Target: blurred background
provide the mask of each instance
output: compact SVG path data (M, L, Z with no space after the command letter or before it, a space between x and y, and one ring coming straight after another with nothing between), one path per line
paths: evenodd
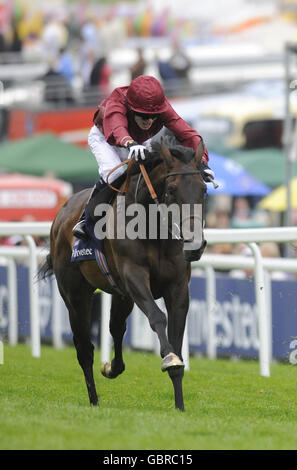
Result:
M117 86L128 85L133 78L143 73L153 75L161 81L167 95L176 111L202 135L210 152L210 164L220 185L216 192L209 186L206 227L211 228L265 227L297 224L297 190L288 191L297 181L295 116L297 111L296 87L297 81L297 0L184 0L178 3L167 0L103 1L71 0L0 0L0 172L11 177L0 179L0 220L51 220L60 206L72 192L93 185L97 178L97 165L86 143L94 110L98 103ZM233 247L221 245L212 249L229 254ZM30 182L20 179L20 174L35 177ZM65 183L52 186L53 179Z

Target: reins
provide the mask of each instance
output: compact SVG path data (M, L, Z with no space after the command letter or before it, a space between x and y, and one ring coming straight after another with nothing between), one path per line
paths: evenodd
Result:
M135 160L133 159L128 159L126 160L115 167L108 173L106 181L107 185L112 189L121 194L125 194L127 192L129 185L131 174L131 172L132 166ZM109 183L108 180L111 174L119 168L123 166L127 164L127 175L126 179L125 184L122 190L116 188ZM139 162L139 166L143 177L152 198L156 203L158 203L158 199L151 182L147 172L143 164Z
M121 194L125 194L127 192L129 185L131 176L131 172L132 166L135 160L133 159L127 159L115 167L108 173L106 181L107 185L112 189ZM124 186L122 190L114 187L107 181L112 173L124 165L127 165L127 175ZM139 165L142 175L147 186L150 194L155 203L159 204L158 199L151 182L148 174L143 164L139 162ZM200 170L192 170L194 171L176 172L170 172L165 175L165 179L170 176L183 175L191 175L200 173Z
M128 159L122 162L111 170L108 174L106 180L107 185L112 189L117 192L122 194L126 193L129 185L130 180L130 176L131 168L133 164L133 159ZM111 185L112 184L108 182L110 175L119 168L125 165L126 165L127 165L127 175L124 187L122 190L115 187Z

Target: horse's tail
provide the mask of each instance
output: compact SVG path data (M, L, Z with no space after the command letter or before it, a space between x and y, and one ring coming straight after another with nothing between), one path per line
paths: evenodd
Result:
M38 271L37 275L37 279L40 280L44 280L53 275L54 274L53 267L52 259L50 254L48 254L45 261L41 266Z

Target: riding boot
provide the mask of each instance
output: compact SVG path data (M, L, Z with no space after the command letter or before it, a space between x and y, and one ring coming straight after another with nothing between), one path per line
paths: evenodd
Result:
M85 231L86 217L87 219L86 209L86 205L82 212L78 221L74 226L72 230L72 234L76 237L85 240L89 239ZM101 180L99 180L93 187L86 204L87 205L94 195L101 182Z
M84 209L77 223L73 228L72 233L75 237L86 240L89 238L85 230L86 226L86 221L90 218L95 224L96 218L94 215L94 211L96 206L101 203L109 203L114 193L114 190L108 186L106 182L101 178L94 186ZM126 175L124 174L111 183L115 188L119 188L125 179ZM100 193L100 196L97 194Z

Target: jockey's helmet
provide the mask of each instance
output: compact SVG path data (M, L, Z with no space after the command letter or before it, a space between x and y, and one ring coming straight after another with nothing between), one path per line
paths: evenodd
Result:
M158 114L163 112L167 110L167 101L165 97L164 91L161 85L158 80L151 76L141 75L132 81L128 89L127 94L127 102L130 109L136 112L143 113L154 113Z

